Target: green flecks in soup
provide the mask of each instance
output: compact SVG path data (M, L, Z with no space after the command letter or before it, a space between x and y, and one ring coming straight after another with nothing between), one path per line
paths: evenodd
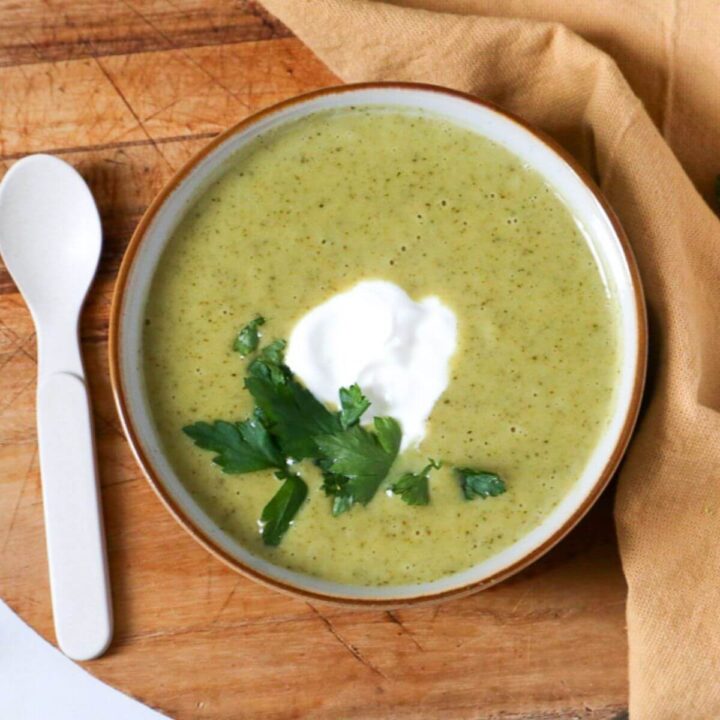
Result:
M499 552L530 531L556 506L583 470L611 411L619 350L615 307L584 238L568 210L541 178L506 150L466 130L432 117L360 108L316 114L259 138L243 151L191 209L171 239L153 281L146 312L143 365L155 422L167 454L181 480L213 519L251 551L279 565L334 581L367 585L400 584L432 580L469 567ZM270 469L240 476L226 475L180 429L198 420L245 420L253 410L252 399L243 387L246 364L232 346L245 322L261 314L266 321L258 330L264 342L288 337L295 322L311 308L368 277L394 282L416 299L435 294L457 314L459 335L448 388L434 407L421 448L400 457L388 487L405 472L421 472L430 457L444 461L428 475L430 504L412 505L382 487L370 503L333 518L318 471L308 462L302 470L310 492L278 547L263 545L257 519L280 485ZM503 495L467 500L456 475L456 468L482 468L502 477L508 488Z

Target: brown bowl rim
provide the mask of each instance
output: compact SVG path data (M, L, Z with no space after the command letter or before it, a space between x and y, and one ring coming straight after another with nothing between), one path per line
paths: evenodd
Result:
M589 511L612 478L626 450L639 414L646 374L648 335L646 309L640 274L630 243L615 213L589 174L568 152L549 136L517 116L490 102L460 91L431 84L408 82L365 82L326 87L290 98L263 109L243 119L215 137L180 168L157 194L142 217L130 240L119 268L111 305L109 335L109 360L112 391L124 431L133 453L149 484L178 523L202 546L233 570L280 591L309 600L325 602L344 606L388 608L431 603L465 596L490 587L521 571L540 558L565 537ZM128 278L136 255L155 216L168 197L205 157L232 136L274 113L319 97L368 89L413 90L438 93L461 99L492 110L531 133L568 164L582 183L591 191L609 219L620 242L632 282L638 323L637 331L638 341L633 388L624 425L614 448L591 490L565 523L543 543L515 562L485 579L434 593L425 593L410 597L384 598L344 597L318 592L277 579L246 565L220 547L198 527L167 491L144 450L129 411L120 366L120 324Z

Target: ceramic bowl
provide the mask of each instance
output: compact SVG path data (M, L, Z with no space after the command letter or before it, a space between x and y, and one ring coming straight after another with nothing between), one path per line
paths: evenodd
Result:
M518 118L473 97L435 86L394 83L351 85L325 89L278 104L240 122L212 141L175 175L150 206L133 235L120 270L113 303L110 334L111 375L118 409L134 454L152 486L175 518L195 539L232 568L279 589L311 598L355 605L395 606L453 597L489 587L524 568L545 553L574 527L596 500L615 471L630 438L640 403L646 364L646 319L640 280L631 250L617 219L587 174L554 142ZM356 105L397 106L442 117L503 145L540 173L575 215L619 304L622 354L614 409L609 423L584 470L571 489L545 520L512 546L472 568L432 582L401 586L363 587L338 584L284 569L255 556L221 530L186 490L163 453L150 411L151 399L145 394L141 369L141 347L143 311L152 278L169 237L189 207L222 172L237 151L264 131L317 111Z

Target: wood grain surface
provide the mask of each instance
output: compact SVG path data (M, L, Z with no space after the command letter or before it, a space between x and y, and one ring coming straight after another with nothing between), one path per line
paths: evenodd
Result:
M255 3L213 0L0 0L0 175L24 153L53 152L77 167L91 186L102 212L105 238L100 270L82 319L83 351L92 391L116 617L115 639L106 657L84 665L94 675L178 719L374 718L575 719L614 720L627 717L625 590L612 527L612 488L569 538L536 565L501 586L463 600L432 607L389 612L363 612L307 603L284 596L234 574L192 541L161 506L134 463L119 426L109 389L107 347L108 314L116 269L131 232L151 198L178 167L221 129L254 111L286 97L339 81L290 32ZM54 642L46 566L34 412L36 360L34 331L28 312L4 268L0 268L0 595L43 636Z

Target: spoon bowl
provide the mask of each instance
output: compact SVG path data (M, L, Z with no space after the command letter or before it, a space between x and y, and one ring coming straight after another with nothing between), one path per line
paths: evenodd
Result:
M29 307L36 322L51 321L62 315L77 313L82 304L97 267L101 248L101 231L99 215L89 189L77 172L68 164L52 156L39 154L27 157L14 165L5 176L0 193L0 250L8 270Z

